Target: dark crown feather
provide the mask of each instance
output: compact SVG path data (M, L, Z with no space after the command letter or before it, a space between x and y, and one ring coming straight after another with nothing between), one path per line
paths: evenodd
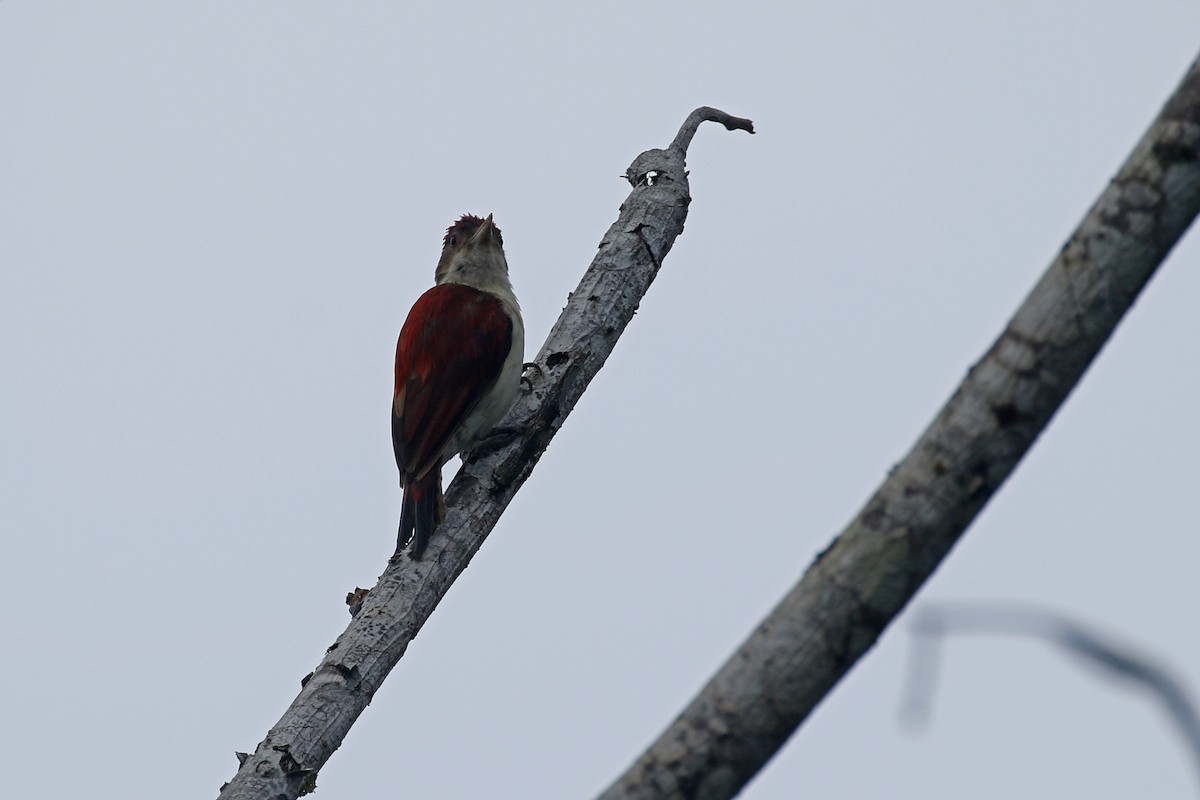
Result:
M463 214L455 223L448 227L443 242L444 246L449 244L451 236L457 236L460 242L470 238L484 223L485 219L469 214ZM495 226L493 221L493 225L498 243L503 244L501 233L499 228Z

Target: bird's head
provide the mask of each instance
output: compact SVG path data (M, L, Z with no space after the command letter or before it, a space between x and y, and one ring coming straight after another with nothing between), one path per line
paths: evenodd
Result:
M435 283L461 283L488 291L496 284L508 287L511 292L501 232L494 224L490 213L485 220L472 215L464 215L448 228L445 236L441 255L435 274Z

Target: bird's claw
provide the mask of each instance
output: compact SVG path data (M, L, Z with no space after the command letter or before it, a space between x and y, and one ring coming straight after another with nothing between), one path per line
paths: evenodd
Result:
M533 385L533 379L525 373L532 371L536 372L539 378L544 375L544 371L540 365L535 362L527 362L523 364L520 382L528 391L532 391Z

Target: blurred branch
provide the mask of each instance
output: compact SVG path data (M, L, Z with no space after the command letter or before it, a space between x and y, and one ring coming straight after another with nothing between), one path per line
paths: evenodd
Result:
M914 617L912 628L916 636L905 717L912 723L922 723L928 718L938 660L938 646L947 634L1013 634L1040 638L1059 647L1098 669L1112 679L1123 680L1148 691L1157 698L1190 748L1194 769L1200 779L1200 717L1185 688L1165 667L1155 662L1151 655L1132 646L1107 638L1063 615L1047 611L1002 604L972 604L923 607Z
M310 790L315 775L333 753L458 575L464 570L612 350L683 227L690 199L685 162L687 144L702 120L711 119L753 133L751 123L712 109L699 109L688 118L672 146L639 154L625 175L634 187L600 244L598 251L534 361L538 367L528 373L532 389L519 397L500 427L519 430L519 435L502 449L465 464L446 491L447 515L421 560L396 559L368 594L351 593L360 611L303 683L299 695L253 753L244 757L235 778L220 791L222 800L290 799Z
M853 521L811 565L804 576L654 744L602 796L603 800L733 797L770 758L826 694L882 634L1021 460L1067 397L1152 275L1200 210L1200 60L1193 65L1140 142L992 346L970 370L950 400Z

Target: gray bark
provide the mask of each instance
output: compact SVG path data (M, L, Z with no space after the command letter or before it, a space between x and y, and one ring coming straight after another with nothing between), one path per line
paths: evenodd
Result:
M293 703L252 754L239 754L241 767L219 796L225 800L296 798L310 788L317 771L328 760L458 575L464 570L612 350L682 229L690 200L685 163L686 149L701 121L717 121L730 130L754 131L751 122L703 107L692 113L669 148L641 153L625 173L634 188L534 362L538 368L529 370L530 391L521 395L499 427L517 429L518 435L502 449L466 463L446 491L447 518L435 533L421 561L395 559L363 601L360 610L303 685Z
M1200 64L1197 60L1137 146L1011 320L910 451L854 519L668 729L601 798L605 800L715 800L734 796L777 750L834 685L872 645L928 577L1034 443L1157 268L1200 210Z

